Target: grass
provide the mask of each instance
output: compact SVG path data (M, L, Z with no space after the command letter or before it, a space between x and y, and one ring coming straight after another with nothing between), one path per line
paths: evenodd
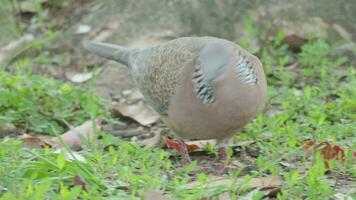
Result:
M87 92L83 89L77 88L67 83L60 83L28 72L29 59L24 59L16 63L15 67L17 68L15 74L11 74L4 71L0 71L0 127L7 123L11 123L19 128L22 128L28 131L37 133L54 134L53 130L62 134L65 130L62 124L66 121L74 125L78 125L91 118L88 114L91 110L95 110L93 115L101 115L105 112L95 108L100 106L100 102L99 98Z
M268 101L266 110L252 122L237 136L235 140L256 140L257 142L249 147L236 149L232 159L239 160L241 154L248 154L250 148L257 149L259 155L251 160L255 168L242 176L237 169L223 176L233 178L244 176L244 183L229 186L218 187L185 189L186 184L194 180L204 183L211 179L212 175L204 173L192 173L197 163L182 167L171 158L177 156L174 152L158 148L143 149L136 141L125 141L99 131L95 133L100 136L79 153L85 158L85 162L66 160L64 154L49 148L27 150L17 138L5 138L0 141L0 200L31 199L37 200L48 199L140 199L147 190L153 189L162 190L176 199L201 199L205 197L215 197L225 192L231 193L233 199L247 192L244 186L251 177L258 177L270 174L282 174L284 183L276 199L328 199L339 191L334 182L356 178L356 165L352 154L356 149L356 72L354 66L348 66L344 58L332 59L330 55L334 48L334 44L321 39L311 41L303 46L300 53L290 52L282 42L284 31L277 31L274 41L257 48L246 40L242 41L243 46L258 54L263 62L268 82ZM12 72L0 71L0 127L6 123L11 123L27 132L57 135L68 129L66 122L74 126L100 115L109 117L102 105L102 100L94 95L89 90L33 74L29 69L31 58L20 59L14 66L18 69ZM307 139L321 142L326 141L345 148L345 160L329 160L329 170L318 152L308 156L300 143ZM269 27L267 22L259 31L246 19L245 24L252 37L261 32L266 32L264 27ZM85 188L75 183L76 177L81 177L85 183ZM253 199L262 199L262 193L256 193ZM297 63L293 69L289 63ZM271 139L260 140L266 136Z

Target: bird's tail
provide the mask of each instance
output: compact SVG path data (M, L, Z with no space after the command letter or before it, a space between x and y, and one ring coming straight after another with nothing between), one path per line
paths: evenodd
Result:
M83 45L86 49L93 53L108 59L113 60L128 66L130 65L130 55L132 51L132 49L125 47L117 45L105 43L97 42L84 42Z

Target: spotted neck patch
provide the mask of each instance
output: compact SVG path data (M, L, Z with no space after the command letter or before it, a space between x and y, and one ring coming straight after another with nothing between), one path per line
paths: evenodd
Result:
M193 74L193 78L195 93L196 91L197 98L201 100L203 104L209 104L213 102L215 100L213 96L213 89L211 85L207 83L204 79L202 70L200 65L198 65Z
M252 85L256 85L258 81L257 78L257 76L254 70L251 62L244 56L240 54L239 58L238 58L235 66L235 70L238 76L246 83Z

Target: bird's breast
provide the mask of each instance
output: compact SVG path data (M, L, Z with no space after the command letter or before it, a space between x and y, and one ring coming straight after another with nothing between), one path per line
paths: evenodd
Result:
M175 94L172 97L168 112L167 123L180 137L187 139L222 139L230 136L240 130L243 126L254 118L259 111L263 108L265 96L265 88L262 84L253 85L247 84L235 75L232 68L219 82L214 89L214 93L215 101L209 104L204 104L201 100L197 98L192 80L192 76L183 76L182 82L177 85ZM193 73L188 68L185 73Z

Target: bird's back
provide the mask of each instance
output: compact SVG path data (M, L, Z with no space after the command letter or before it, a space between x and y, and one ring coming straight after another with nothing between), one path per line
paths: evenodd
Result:
M200 38L181 38L159 45L143 49L132 57L131 68L133 76L139 88L146 98L149 104L153 106L156 111L163 115L167 115L168 107L172 96L174 95L175 89L182 79L182 74L185 67L195 67L190 65L194 59L195 60L200 50L205 44L214 39L209 37L202 37Z

